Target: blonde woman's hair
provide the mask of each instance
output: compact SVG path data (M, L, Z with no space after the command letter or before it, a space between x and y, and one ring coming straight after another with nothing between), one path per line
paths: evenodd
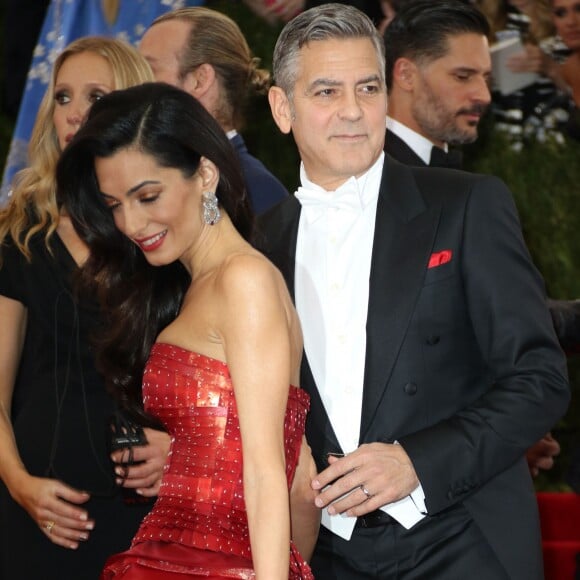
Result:
M532 43L537 44L542 40L554 34L554 29L549 2L548 0L533 0L528 14L530 18L530 26L528 36L525 40ZM490 24L491 30L491 36L490 41L494 42L498 31L505 29L507 18L507 12L508 0L477 0L476 5L487 18Z
M190 23L191 27L187 43L180 56L180 68L179 72L181 79L203 64L210 64L216 72L222 91L221 100L217 111L211 112L222 126L229 126L240 129L243 124L243 110L246 98L253 93L264 94L270 86L270 72L259 67L260 59L253 56L244 36L236 23L223 13L203 7L190 7L167 12L160 16L153 22L152 26L162 22L174 20Z
M28 148L29 165L15 176L11 196L8 204L0 213L0 247L9 235L24 255L30 260L29 242L32 236L43 231L45 243L48 248L50 238L58 226L59 212L56 196L55 170L61 152L53 120L53 114L55 106L55 96L54 92L57 76L63 64L70 56L88 52L96 54L106 59L112 70L115 89L122 89L153 80L153 75L149 65L134 47L122 41L107 37L90 36L81 38L69 44L57 58L54 64L49 84L38 111Z

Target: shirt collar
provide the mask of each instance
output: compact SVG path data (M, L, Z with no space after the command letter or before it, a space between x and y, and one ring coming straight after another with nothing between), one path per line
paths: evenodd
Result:
M346 190L352 190L356 191L363 209L378 197L378 189L380 184L384 162L384 152L381 152L374 164L363 174L359 177L351 177L334 191L328 191L311 181L307 175L303 163L300 164L300 180L302 188L307 190L323 192L330 194L334 193L339 194Z
M387 120L386 122L387 128L405 142L413 151L417 155L421 158L426 165L429 165L431 156L431 150L434 145L431 141L393 118L387 116ZM448 147L446 143L443 148L447 153Z

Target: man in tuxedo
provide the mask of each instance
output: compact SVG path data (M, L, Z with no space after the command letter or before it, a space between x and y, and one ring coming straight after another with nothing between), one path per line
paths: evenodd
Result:
M386 58L386 79L388 90L388 110L385 152L398 161L407 165L461 168L461 152L456 146L471 143L477 139L479 122L491 101L489 87L491 72L491 63L487 41L490 26L482 13L473 6L457 0L417 0L402 6L384 34ZM537 475L540 469L550 469L560 451L559 443L549 433L528 449L526 455L531 473Z
M449 145L462 145L476 140L478 123L491 102L489 87L491 75L491 62L488 43L489 25L482 13L474 7L457 0L443 0L439 3L428 0L417 0L402 7L383 35L386 53L386 78L389 98L385 152L406 165L422 165L459 167L461 163L459 150L449 151Z
M319 472L312 482L323 517L320 535L311 564L317 580L412 579L499 579L533 580L543 578L537 501L523 453L565 413L569 397L564 355L557 342L545 300L543 282L526 249L511 194L499 179L455 171L404 166L384 155L384 121L387 107L383 42L369 18L353 7L329 3L298 15L283 28L275 48L273 62L275 86L268 93L273 116L282 133L293 133L301 158L301 188L261 218L261 247L280 269L294 298L303 328L305 353L300 384L312 397L306 432Z
M235 22L225 14L203 7L191 7L170 11L157 18L143 36L139 49L151 65L156 80L169 83L186 91L199 100L219 123L227 134L239 158L253 209L258 215L289 195L284 186L259 160L250 154L238 130L242 123L242 113L246 95L250 87L265 83L264 71L258 70L244 36Z

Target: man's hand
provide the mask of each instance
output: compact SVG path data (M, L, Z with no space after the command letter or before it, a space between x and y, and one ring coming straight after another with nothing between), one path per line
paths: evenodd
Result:
M530 471L534 478L538 475L540 470L548 470L552 468L554 464L554 459L560 452L560 445L552 436L550 432L548 434L528 449L526 453L526 457Z
M312 482L313 489L322 490L315 500L315 504L320 508L327 506L330 514L345 513L350 516L360 516L371 512L380 507L408 496L419 484L415 470L408 456L402 446L394 444L373 443L363 445L353 452L341 458L329 456L330 466L320 473Z

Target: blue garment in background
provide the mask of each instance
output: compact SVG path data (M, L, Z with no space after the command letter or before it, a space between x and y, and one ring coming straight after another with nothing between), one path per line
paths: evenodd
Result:
M27 149L39 106L48 85L54 62L64 47L77 38L89 35L101 35L114 37L136 45L145 31L156 17L168 11L186 6L205 5L205 0L120 0L118 15L115 22L111 24L106 20L102 8L102 0L53 0L49 5L37 45L35 49L19 111L15 129L12 139L0 189L0 206L4 205L8 197L11 183L15 173L27 165Z

